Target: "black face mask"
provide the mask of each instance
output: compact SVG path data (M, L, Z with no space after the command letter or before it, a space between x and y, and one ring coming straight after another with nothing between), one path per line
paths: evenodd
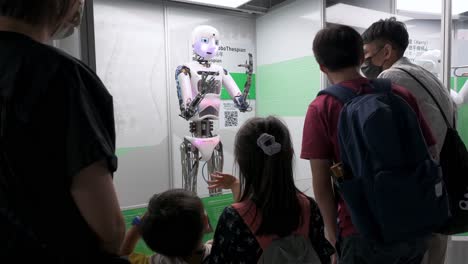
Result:
M383 50L383 47L372 56L367 58L362 65L361 68L362 73L369 79L376 79L383 71L383 65L385 62L385 60L381 66L378 66L372 63L372 58L378 54L379 52Z
M364 75L369 79L376 79L380 74L383 70L383 66L378 66L374 64L371 62L371 58L368 58L361 67L361 70Z

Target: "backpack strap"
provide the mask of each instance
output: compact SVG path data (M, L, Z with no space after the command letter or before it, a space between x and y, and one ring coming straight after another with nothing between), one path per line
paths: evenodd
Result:
M238 213L253 235L254 235L262 250L265 250L274 240L280 238L276 235L269 235L259 236L255 235L256 231L260 225L262 220L262 216L260 212L258 212L256 205L250 200L232 204L232 206ZM311 215L310 202L308 198L304 195L298 193L298 198L302 212L300 226L291 234L301 235L309 239L310 221Z
M391 80L382 78L378 78L380 79L375 79L370 81L370 83L372 87L374 92L381 93L387 93L391 92L392 86L392 84Z
M439 103L435 97L425 85L418 79L412 74L408 71L402 68L397 67L393 67L406 73L407 74L419 84L430 96L437 106L448 128L452 128L445 113ZM455 121L454 119L454 123L455 125Z
M344 104L345 104L357 96L358 96L358 94L351 90L351 89L341 85L332 85L324 90L320 91L317 96L324 95L328 95L332 96L337 99Z
M324 95L328 95L332 96L337 99L344 104L345 104L354 98L359 95L359 94L348 88L344 86L340 85L332 85L324 90L320 91L317 96ZM373 91L377 93L386 93L391 92L392 86L391 80L387 79L376 79L370 81L371 86Z

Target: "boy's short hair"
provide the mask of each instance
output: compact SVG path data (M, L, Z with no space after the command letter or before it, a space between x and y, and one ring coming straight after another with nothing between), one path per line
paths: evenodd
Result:
M181 189L174 189L153 196L149 202L147 215L143 220L140 227L143 239L151 250L157 253L170 257L186 257L192 255L199 245L202 240L205 225L204 216L204 209L201 199L194 193Z
M10 17L24 22L33 25L41 25L59 22L65 15L68 10L71 0L0 0L0 16Z
M359 33L351 27L343 25L333 25L318 32L313 42L313 51L316 59L319 64L327 68L331 71L336 71L347 68L356 66L360 66L364 54L363 47L363 42Z
M391 18L383 20L382 19L372 24L362 35L364 44L367 44L376 40L384 43L387 42L391 43L393 48L399 52L399 56L403 56L403 55L407 48L409 43L409 35L406 26L403 22L397 21L395 17L391 17Z

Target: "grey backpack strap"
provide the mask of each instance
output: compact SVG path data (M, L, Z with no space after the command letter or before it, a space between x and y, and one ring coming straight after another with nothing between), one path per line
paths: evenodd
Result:
M311 264L320 264L321 262L309 239L304 237L303 235L292 235L273 241L264 251L258 262L260 264L278 264L282 263Z
M437 106L448 128L453 128L450 124L447 117L444 112L438 101L435 97L425 85L417 78L411 73L403 68L395 67L395 68L404 72L407 74L419 84L430 96ZM454 124L455 126L455 122L454 120Z

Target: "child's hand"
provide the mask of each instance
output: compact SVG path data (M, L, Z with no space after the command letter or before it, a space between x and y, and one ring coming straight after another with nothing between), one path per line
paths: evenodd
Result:
M214 189L218 188L227 189L231 189L238 180L237 179L237 178L229 174L225 174L218 172L214 172L211 176L213 180L209 181L208 180L209 185L208 189Z

